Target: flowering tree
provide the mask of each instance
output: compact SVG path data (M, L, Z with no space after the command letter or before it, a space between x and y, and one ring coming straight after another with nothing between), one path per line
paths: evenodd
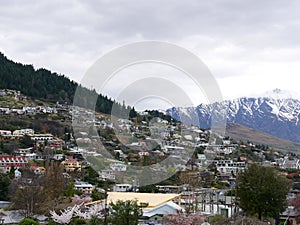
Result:
M82 218L89 220L93 217L102 218L104 218L103 214L104 206L99 204L98 205L94 205L88 209L89 210L83 212L79 209L75 209L74 214L79 217Z
M300 194L297 194L290 202L291 205L294 206L295 210L300 210Z
M63 224L69 224L71 221L73 217L77 217L89 220L93 218L103 218L103 213L102 213L104 208L103 205L95 205L91 207L87 210L83 212L80 208L81 208L82 204L78 205L75 205L71 208L70 208L63 210L60 211L60 214L58 214L54 211L50 211L51 217L54 221Z
M93 201L91 200L93 199L89 196L79 197L81 196L75 195L76 196L72 197L72 203L77 204L75 205L80 205L85 203Z
M59 211L61 212L60 215L55 212L54 210L52 211L50 211L51 217L54 221L63 224L69 224L71 220L73 217L74 212L80 208L80 205L76 205L71 208L70 208L63 210Z

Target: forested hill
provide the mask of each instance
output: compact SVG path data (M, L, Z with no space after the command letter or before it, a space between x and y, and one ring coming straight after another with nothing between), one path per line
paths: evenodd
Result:
M39 69L35 70L32 65L23 65L23 64L14 62L10 60L0 52L0 89L12 89L21 91L25 95L30 97L44 100L50 102L66 102L70 104L72 103L75 92L78 85L77 83L62 75L57 74L45 69ZM106 97L100 94L97 101L96 106L96 111L106 113L110 113L112 106L114 102ZM96 93L85 88L81 89L86 93L91 91L91 95ZM87 102L87 99L82 99L82 102ZM117 105L121 108L125 108L122 106L118 103ZM85 106L84 104L81 106Z

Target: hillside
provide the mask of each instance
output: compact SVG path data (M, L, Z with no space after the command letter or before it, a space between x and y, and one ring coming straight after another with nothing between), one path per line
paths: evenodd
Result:
M300 144L281 139L265 133L234 123L228 123L226 127L226 133L225 135L230 137L235 140L249 141L255 144L260 144L267 145L275 149L285 152L289 151L290 152L298 152L300 149Z
M32 98L54 103L58 101L63 103L72 104L74 95L77 88L79 88L84 97L76 102L76 105L85 107L91 105L89 97L92 96L98 95L95 110L99 112L110 113L113 104L116 104L121 109L125 109L122 105L113 101L105 96L96 93L96 92L80 86L75 82L63 75L57 74L45 69L36 69L31 65L24 65L8 59L0 52L0 89L11 89L21 91L25 95Z

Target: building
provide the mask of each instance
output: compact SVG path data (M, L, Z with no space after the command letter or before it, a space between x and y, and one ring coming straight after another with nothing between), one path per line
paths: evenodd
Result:
M179 194L172 194L152 193L146 193L126 192L108 192L108 203L114 202L112 203L114 203L119 200L123 201L132 200L137 200L138 204L147 205L147 206L143 208L148 209L154 208L164 203L171 201L176 200L179 202L181 197Z
M62 140L57 138L55 139L52 138L52 139L48 141L47 146L52 149L58 150L62 150L63 142Z
M183 191L184 187L183 186L167 185L156 185L157 189L158 187L159 192L164 193L181 193L179 192Z
M110 168L112 171L123 171L123 172L127 170L127 165L120 163L115 163L111 165Z
M165 215L175 215L179 212L183 212L185 211L182 207L175 203L171 201L169 201L167 202L150 209L144 209L142 218L144 222L145 222L148 224L163 224L163 219Z
M280 222L281 222L287 225L296 225L300 223L300 213L299 211L294 209L295 208L289 208L284 211L284 212L280 214Z
M245 169L246 167L246 162L242 161L243 162L234 162L231 160L219 160L211 162L216 165L217 170L222 174L227 174L236 175L238 171L241 171Z
M53 135L51 134L27 134L30 136L31 140L36 141L43 141L48 140L46 141L50 140L53 140Z
M300 160L298 159L291 160L285 159L281 165L280 166L281 168L286 169L295 169L299 170L300 168Z
M64 167L66 172L72 172L76 171L80 172L82 168L82 166L80 162L75 159L71 158L68 158L61 163Z
M102 170L99 174L100 178L104 180L115 180L115 172L111 170Z
M162 224L162 219L164 215L176 214L180 211L184 212L184 209L180 206L181 198L179 194L172 194L150 193L146 193L124 192L107 192L108 196L107 201L108 204L112 203L116 203L118 200L123 201L136 201L142 208L143 214L141 220L140 219L141 224ZM102 199L91 203L86 203L85 206L87 206L104 203ZM178 202L179 204L174 203Z
M10 135L13 133L11 131L7 130L0 130L0 135Z
M128 184L115 184L113 187L113 191L116 192L128 192L132 189L132 185Z
M180 204L181 200L181 196L178 194L172 194L152 193L147 193L127 192L107 192L108 196L107 198L107 202L108 204L112 203L116 203L118 200L123 201L127 201L127 200L131 201L135 201L136 200L139 205L143 205L143 209L148 210L152 209L165 203L172 201L178 202ZM93 202L84 204L87 205L85 206L101 203L103 200Z
M28 129L22 129L13 131L13 135L17 135L16 136L20 135L24 136L25 135L33 135L34 134L34 130L32 129L26 128Z
M44 175L46 171L45 167L35 165L31 165L30 168L31 171L38 175Z
M14 153L15 155L24 156L27 154L30 154L33 148L31 146L30 148L20 149L15 150Z
M3 173L9 173L12 167L14 167L16 169L22 168L27 166L28 164L28 162L26 158L22 156L0 156L0 172Z
M86 182L75 182L74 187L74 189L79 191L85 194L91 194L94 189L94 186L93 185Z

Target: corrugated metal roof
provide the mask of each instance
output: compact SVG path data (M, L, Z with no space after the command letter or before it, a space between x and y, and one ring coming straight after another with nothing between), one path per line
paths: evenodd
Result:
M148 206L144 208L153 208L173 200L178 199L180 203L180 197L182 197L178 194L172 194L152 193L145 193L125 192L108 192L108 197L107 201L109 205L112 201L114 203L119 200L123 201L132 200L137 200L139 204L140 203L146 203L149 205ZM87 203L84 205L98 204L104 201L102 200L101 200L93 202Z
M117 201L118 200L126 201L127 200L137 200L139 204L140 203L146 203L148 204L147 208L151 208L156 207L160 205L180 197L180 195L178 194L171 194L151 193L145 193L125 192L108 192L108 203L113 202L113 203Z

